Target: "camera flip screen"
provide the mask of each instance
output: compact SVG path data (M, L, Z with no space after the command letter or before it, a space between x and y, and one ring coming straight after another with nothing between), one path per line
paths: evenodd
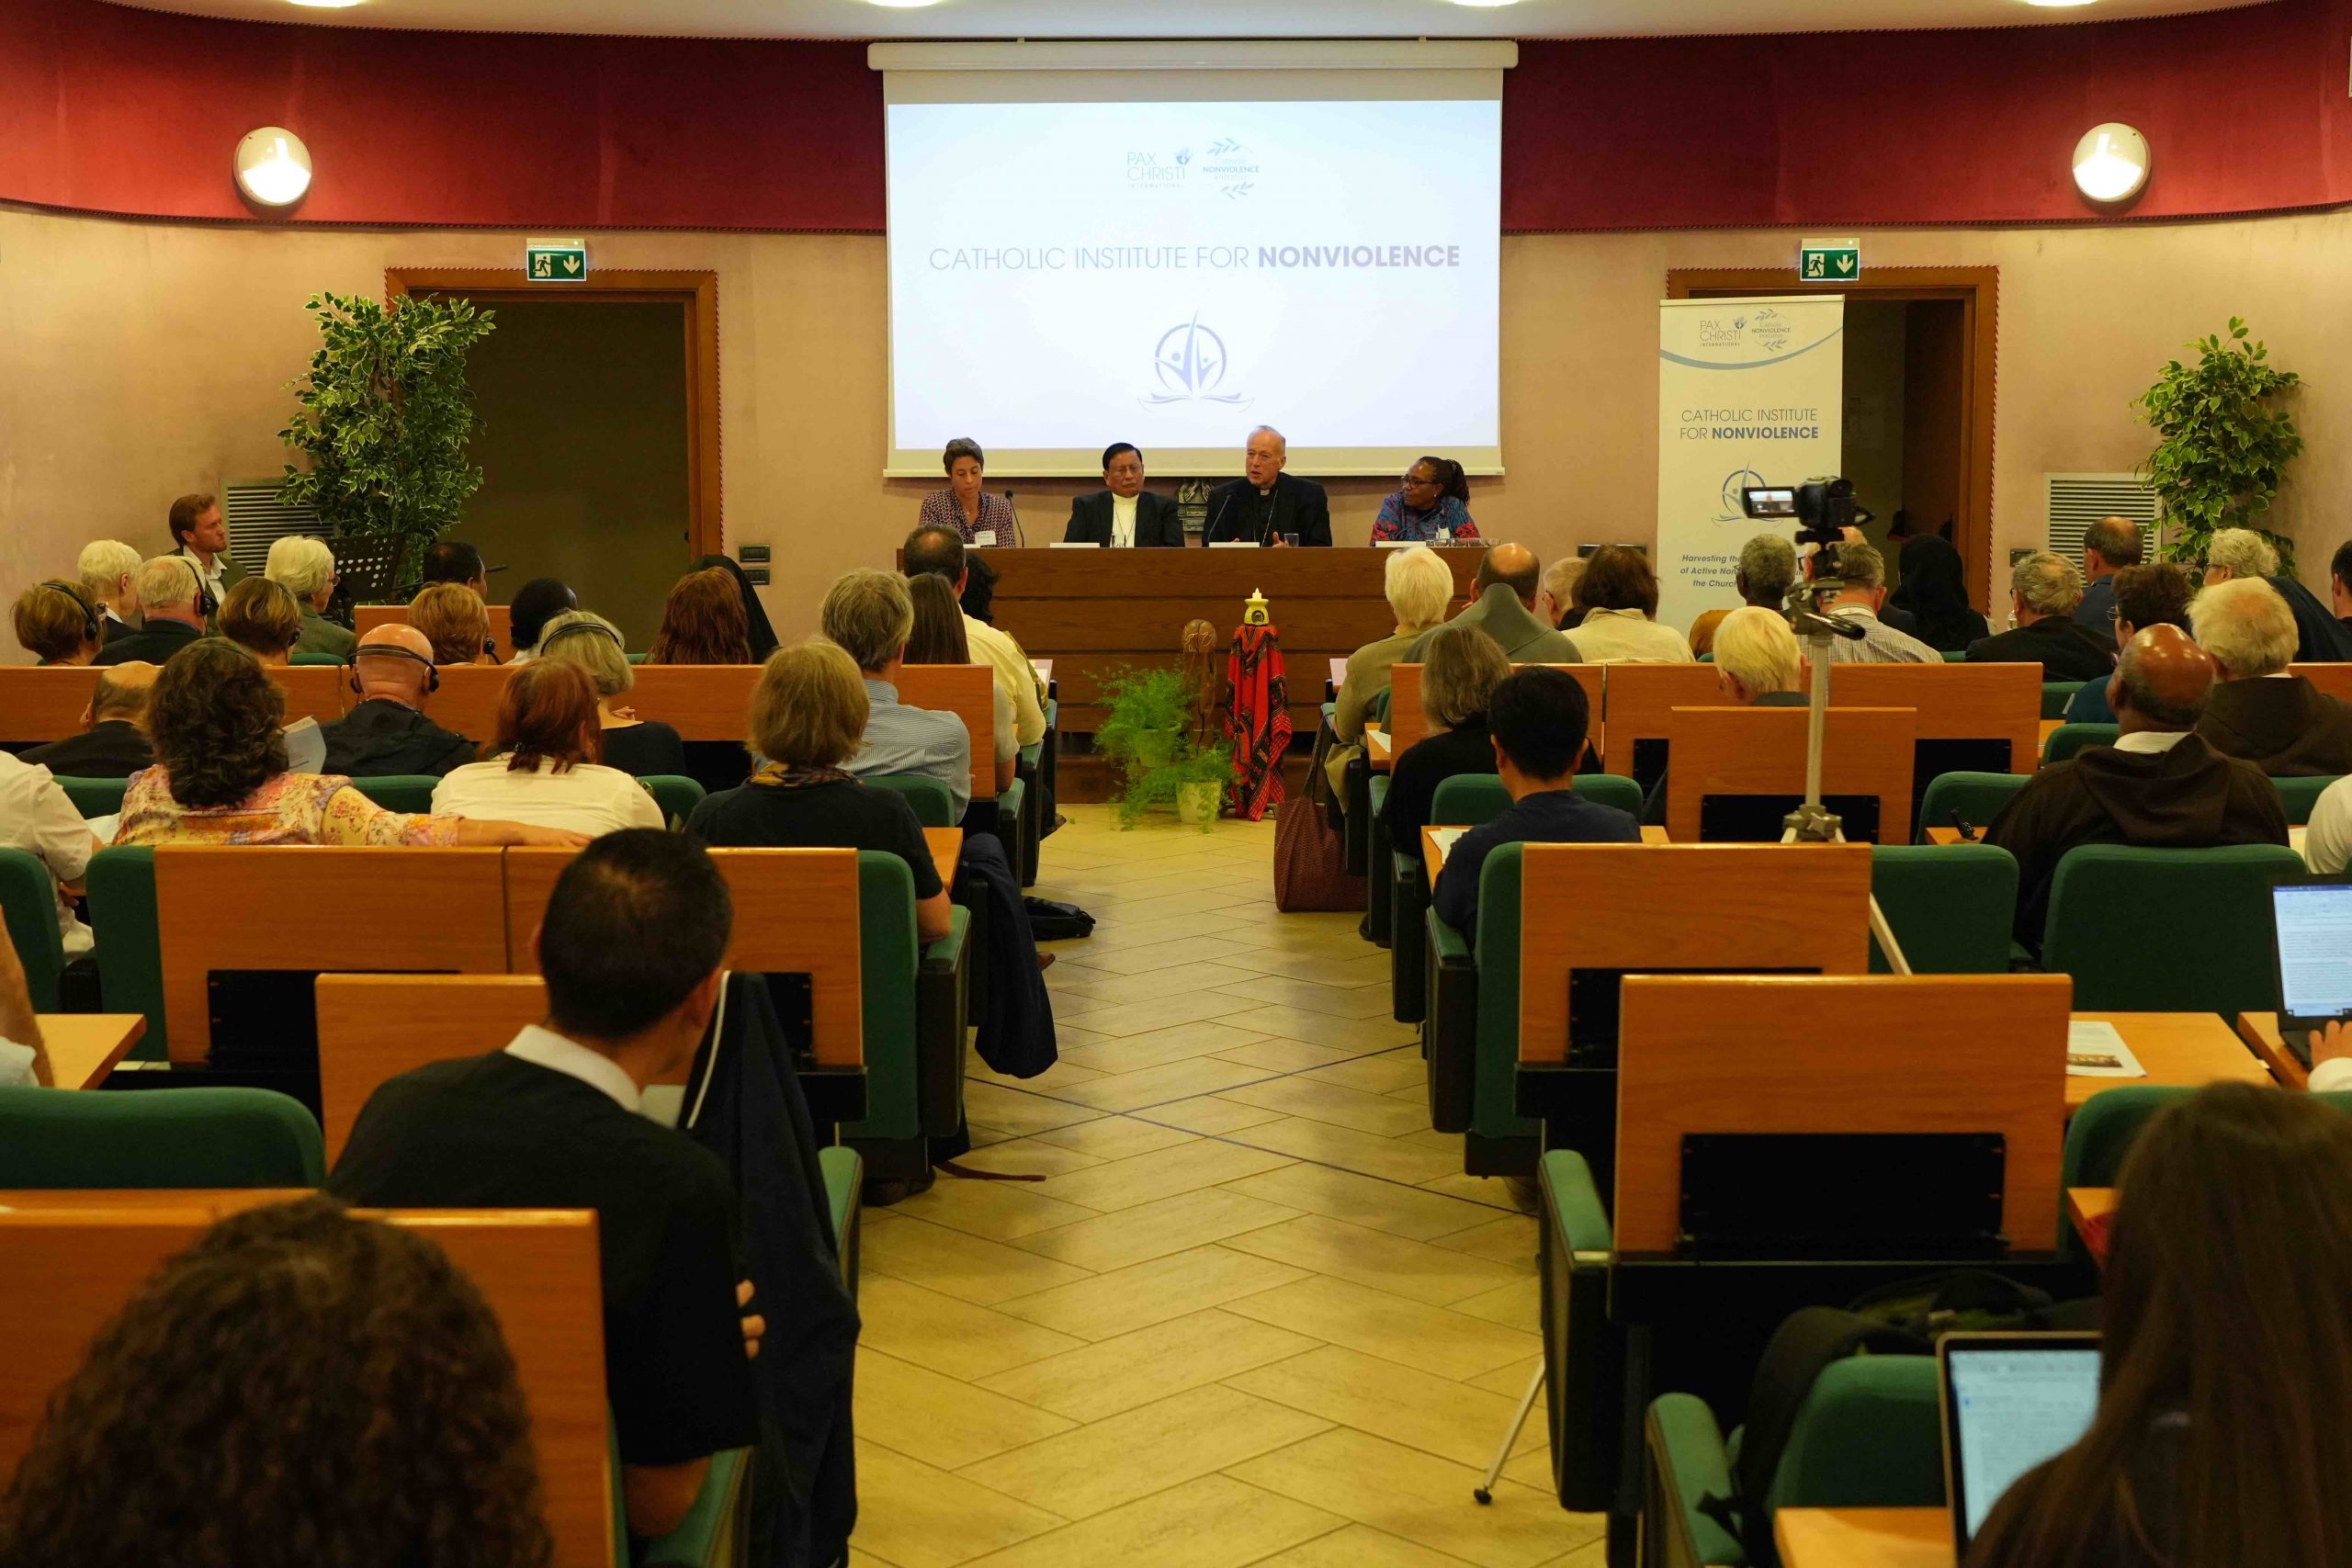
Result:
M1797 515L1796 492L1794 487L1774 488L1750 488L1742 490L1743 504L1747 516L1751 518L1793 517Z

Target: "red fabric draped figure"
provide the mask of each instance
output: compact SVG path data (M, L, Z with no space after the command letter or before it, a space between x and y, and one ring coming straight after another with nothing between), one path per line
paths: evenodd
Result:
M1233 750L1233 775L1229 789L1231 811L1248 820L1261 820L1269 806L1284 798L1281 764L1292 734L1283 663L1277 627L1270 625L1242 625L1234 634L1228 663L1228 698L1226 727Z

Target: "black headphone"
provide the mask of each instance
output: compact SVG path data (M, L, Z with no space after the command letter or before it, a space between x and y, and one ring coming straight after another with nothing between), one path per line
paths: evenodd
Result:
M76 604L83 615L85 641L103 641L103 627L97 613L77 586L55 579L42 581L39 586L54 589L69 596Z
M438 693L439 682L438 670L430 659L416 654L412 650L390 644L378 644L357 648L350 660L348 683L353 694L365 695L359 678L358 666L360 659L390 657L410 660L425 666L428 672L427 694Z
M196 604L198 615L209 623L218 611L219 605L210 590L207 579L192 555L187 554L184 547L178 558L183 559L195 581L197 591Z
M614 642L616 648L625 648L623 639L617 631L596 621L583 619L569 623L543 636L539 644L539 652L543 656L549 646L568 636L582 633L593 633L605 637Z

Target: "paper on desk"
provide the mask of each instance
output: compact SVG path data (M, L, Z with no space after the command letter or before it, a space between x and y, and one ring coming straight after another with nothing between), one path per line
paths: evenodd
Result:
M1368 728L1365 733L1366 742L1370 749L1385 756L1391 750L1392 741L1388 733L1384 730L1374 730Z
M1428 829L1437 848L1441 863L1449 856L1454 844L1468 829L1461 827L1447 828L1432 828Z
M2147 1077L2147 1073L2113 1025L2104 1021L2074 1020L2069 1024L2067 1076L2104 1077ZM2085 1055L2114 1057L2119 1065L2113 1066L2078 1064L2074 1058Z

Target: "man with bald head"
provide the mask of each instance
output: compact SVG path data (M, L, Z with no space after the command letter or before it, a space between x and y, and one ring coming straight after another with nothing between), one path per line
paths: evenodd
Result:
M1449 623L1481 629L1496 641L1513 663L1581 663L1582 657L1567 636L1541 620L1534 612L1542 578L1542 562L1532 551L1517 543L1497 543L1483 557L1474 582L1475 601ZM1425 663L1429 634L1424 634L1399 662Z
M2257 767L2216 752L2195 732L2215 682L2214 663L2179 627L2160 624L2139 630L2125 645L2107 690L2121 732L2113 747L2095 747L2040 772L1994 823L1985 840L2012 852L2020 866L2016 936L2030 952L2040 953L2052 885L2063 857L2078 845L2102 843L2150 848L2195 848L2290 841L2279 794Z
M413 774L440 776L476 759L476 742L435 725L423 711L439 682L430 641L424 633L402 622L377 626L359 638L351 665L350 684L360 699L344 717L322 727L326 750L322 772L357 777Z
M1244 476L1216 487L1207 496L1204 544L1235 541L1268 546L1295 545L1329 547L1331 540L1328 496L1320 485L1285 474L1288 445L1280 432L1263 424L1250 433L1244 453Z
M23 761L48 768L53 775L78 778L124 778L153 764L153 755L145 730L148 699L160 667L150 662L133 661L104 668L83 716L84 732L21 753Z

